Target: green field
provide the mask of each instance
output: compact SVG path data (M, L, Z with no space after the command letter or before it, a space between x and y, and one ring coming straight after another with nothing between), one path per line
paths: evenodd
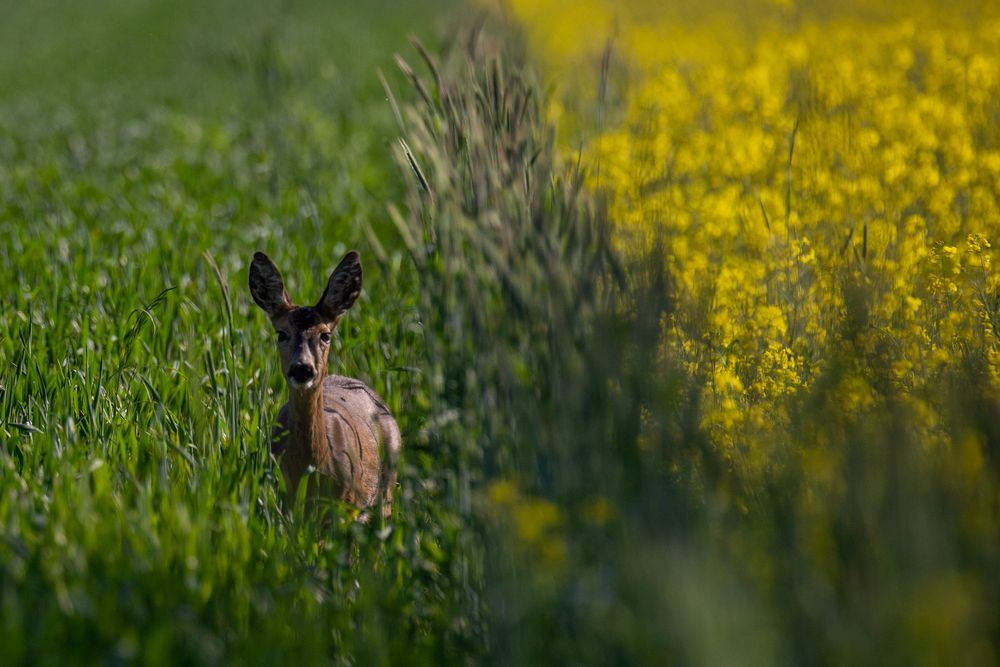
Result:
M812 386L780 403L789 423L751 475L703 424L710 379L663 339L664 324L677 315L676 280L656 239L646 251L620 252L606 205L586 190L586 157L560 155L547 113L552 89L535 75L516 27L455 3L193 2L97 1L82 5L50 0L7 7L0 25L0 521L0 664L565 664L570 665L995 664L1000 653L1000 398L974 362L953 365L928 382L921 397L942 415L934 436L955 446L930 447L919 427L919 406L889 380L890 366L853 339L867 315L866 283L840 283L846 305ZM270 325L248 295L247 269L254 250L265 250L282 270L293 301L313 303L346 249L363 255L365 290L335 335L330 371L361 378L385 397L403 431L404 451L394 516L389 522L358 523L353 508L332 504L309 510L287 499L266 439L285 393ZM842 387L860 375L873 386L865 407L845 407ZM692 339L704 338L704 313L683 312Z
M377 76L380 67L396 87L403 80L391 58L412 33L435 42L447 4L432 2L403 9L385 1L337 7L321 2L259 3L45 2L6 8L0 32L0 260L5 278L0 316L0 434L0 664L140 661L281 663L295 658L384 655L403 649L417 657L444 638L413 639L438 611L418 573L436 568L432 529L420 529L426 501L416 501L405 521L415 527L386 536L345 524L343 539L325 538L305 523L286 520L278 511L279 483L267 452L266 433L285 392L269 325L247 295L246 270L253 251L263 249L282 265L292 293L303 301L315 300L345 248L361 249L366 261L366 295L340 331L335 370L367 379L383 393L411 435L419 427L419 338L412 271L401 269L398 253L374 254L365 230L388 231L386 202L401 197L403 183L390 151L399 132ZM390 628L401 633L388 646L380 638Z

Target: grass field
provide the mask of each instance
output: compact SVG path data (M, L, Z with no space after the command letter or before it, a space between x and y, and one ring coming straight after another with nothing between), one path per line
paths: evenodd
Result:
M303 301L316 300L331 268L347 248L360 248L366 260L366 295L338 337L337 371L366 378L385 395L411 437L420 424L419 323L414 311L414 278L393 253L379 258L366 241L366 229L389 230L386 202L402 196L402 181L391 157L397 129L376 68L400 84L392 53L407 48L407 34L439 35L441 3L404 10L378 2L350 9L319 3L89 3L46 2L9 8L0 31L0 259L5 277L0 318L2 446L0 453L0 663L123 662L280 662L352 656L360 664L404 650L415 658L447 638L419 631L441 612L434 572L441 564L433 527L350 537L322 540L306 525L286 521L278 512L279 483L267 453L266 432L285 391L268 323L248 297L246 271L252 252L263 248L283 266L292 294ZM428 522L420 476L407 485L417 504L401 522ZM369 575L380 594L355 589Z
M997 233L997 17L972 3L948 15L932 1L911 12L891 2L827 11L822 3L714 3L577 2L505 3L506 22L451 3L163 3L101 1L84 6L48 1L10 7L0 27L0 353L0 664L806 664L996 664L1000 653L1000 452L996 278L989 272ZM253 250L265 250L282 269L293 300L312 302L346 249L362 251L366 288L335 336L331 371L361 377L387 399L406 443L393 520L360 525L351 507L331 505L310 513L287 501L265 439L285 391L269 324L248 296L247 269Z

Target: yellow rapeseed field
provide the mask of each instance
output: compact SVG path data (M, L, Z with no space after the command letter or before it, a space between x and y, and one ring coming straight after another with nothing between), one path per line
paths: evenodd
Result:
M971 364L1000 386L1000 350L997 327L1000 281L991 263L1000 230L1000 3L867 2L839 3L684 1L669 4L642 0L514 0L508 6L555 91L548 111L566 152L588 164L590 189L604 197L625 252L661 248L676 282L678 309L664 325L664 341L708 386L703 424L738 467L752 474L763 466L790 419L787 400L809 387L834 359L849 359L854 366L838 376L842 407L851 412L872 406L875 383L887 383L912 402L928 443L939 442L939 412L925 389L949 369ZM967 463L972 471L982 462L973 451Z

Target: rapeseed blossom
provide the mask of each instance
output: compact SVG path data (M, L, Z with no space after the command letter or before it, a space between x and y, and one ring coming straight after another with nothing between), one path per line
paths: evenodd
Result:
M837 9L810 2L680 2L667 5L639 0L513 0L509 5L556 92L549 111L564 144L575 153L581 147L590 168L590 189L606 200L623 253L662 247L676 283L678 310L664 325L664 343L708 383L703 426L749 472L767 465L767 448L777 441L788 418L787 399L810 387L829 364L832 346L848 340L858 365L842 379L839 391L845 411L871 409L879 381L913 396L948 369L976 358L1000 387L1000 339L997 332L1000 280L992 270L992 255L1000 224L1000 8L986 3L844 3ZM921 404L929 433L937 425L933 408Z

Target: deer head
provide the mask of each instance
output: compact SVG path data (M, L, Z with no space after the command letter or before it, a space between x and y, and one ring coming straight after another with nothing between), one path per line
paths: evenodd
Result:
M290 299L279 271L270 259L262 252L255 253L249 270L249 287L254 300L268 315L275 330L282 371L290 389L294 392L306 391L322 386L322 382L327 373L328 357L332 334L344 313L353 305L360 293L362 282L362 272L358 252L352 251L346 254L330 277L323 295L315 306L295 306Z

